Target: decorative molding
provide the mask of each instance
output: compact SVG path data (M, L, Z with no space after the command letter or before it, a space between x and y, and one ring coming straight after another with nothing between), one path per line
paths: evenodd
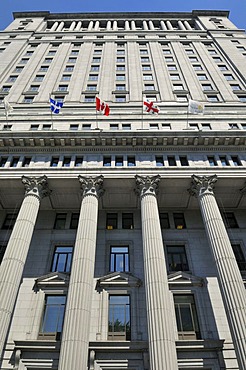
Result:
M158 190L158 186L160 179L160 175L152 176L145 176L145 177L138 175L136 175L135 178L136 182L136 186L135 193L141 197L139 198L141 198L146 195L152 195L156 196Z
M177 271L177 272L169 274L168 277L168 281L169 285L174 286L203 286L204 284L204 279L200 277L195 276L184 272L182 271Z
M92 195L97 197L98 198L99 198L103 195L105 191L102 187L103 187L103 179L104 179L102 175L95 177L94 178L90 176L91 177L85 177L81 175L79 175L78 178L81 186L83 197L88 195Z
M206 176L202 176L192 175L192 179L191 186L188 190L188 192L192 195L196 196L200 196L206 193L214 194L213 191L215 184L217 181L217 175Z
M25 188L25 196L33 195L34 196L38 197L39 200L51 194L51 190L48 187L47 178L45 175L37 178L33 177L28 177L24 175L22 177L22 183L24 184Z
M97 287L139 287L143 284L141 280L130 273L122 272L113 272L102 277L97 280Z

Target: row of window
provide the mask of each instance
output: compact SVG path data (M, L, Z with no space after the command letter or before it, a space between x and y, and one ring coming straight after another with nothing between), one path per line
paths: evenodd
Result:
M108 156L103 156L102 165L105 167L133 167L137 165L135 156L127 155L114 155L110 156L106 155ZM186 155L156 155L155 158L155 165L158 167L169 166L173 167L178 166L189 166L189 161ZM242 163L240 159L237 155L221 155L213 156L207 156L208 165L212 167L215 166L242 166ZM84 159L83 156L60 156L58 157L53 157L50 161L50 167L54 168L57 167L82 167ZM0 168L4 168L29 167L32 161L32 156L14 156L10 158L2 156L0 159Z

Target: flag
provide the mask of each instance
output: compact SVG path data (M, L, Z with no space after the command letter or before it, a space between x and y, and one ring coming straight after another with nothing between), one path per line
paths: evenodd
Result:
M143 103L143 107L145 111L145 112L153 114L158 114L160 111L159 107L155 104L153 103L155 102L148 100L150 99L144 99Z
M188 111L188 113L197 114L203 114L204 110L204 105L201 103L197 101L191 100L189 100Z
M6 116L13 111L13 108L7 100L5 97L3 100L3 102L5 110Z
M110 109L109 105L101 100L100 98L96 97L96 110L101 112L104 115L108 116L110 113Z
M60 108L64 107L63 106L63 102L60 102L55 100L51 98L49 99L50 101L50 107L51 111L55 114L59 114L60 112Z

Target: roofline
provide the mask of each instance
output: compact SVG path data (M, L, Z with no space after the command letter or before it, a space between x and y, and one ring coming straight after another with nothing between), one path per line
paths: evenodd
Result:
M31 11L23 12L13 12L14 19L19 18L28 18L41 17L47 19L76 19L80 18L85 19L98 19L104 18L108 19L116 17L119 18L129 18L129 16L133 18L140 18L144 17L157 18L170 18L181 17L186 18L190 17L207 16L220 16L229 17L230 11L224 10L194 10L191 12L110 12L72 13L51 13L48 11L39 11L35 12Z

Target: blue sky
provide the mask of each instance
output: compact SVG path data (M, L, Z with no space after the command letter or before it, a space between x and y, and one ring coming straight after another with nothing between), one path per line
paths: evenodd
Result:
M190 11L194 9L203 9L230 10L230 19L240 28L246 28L246 0L153 0L90 0L23 0L0 0L0 30L2 30L13 20L12 13L16 11L39 11L43 10L53 12L108 12L139 11Z

